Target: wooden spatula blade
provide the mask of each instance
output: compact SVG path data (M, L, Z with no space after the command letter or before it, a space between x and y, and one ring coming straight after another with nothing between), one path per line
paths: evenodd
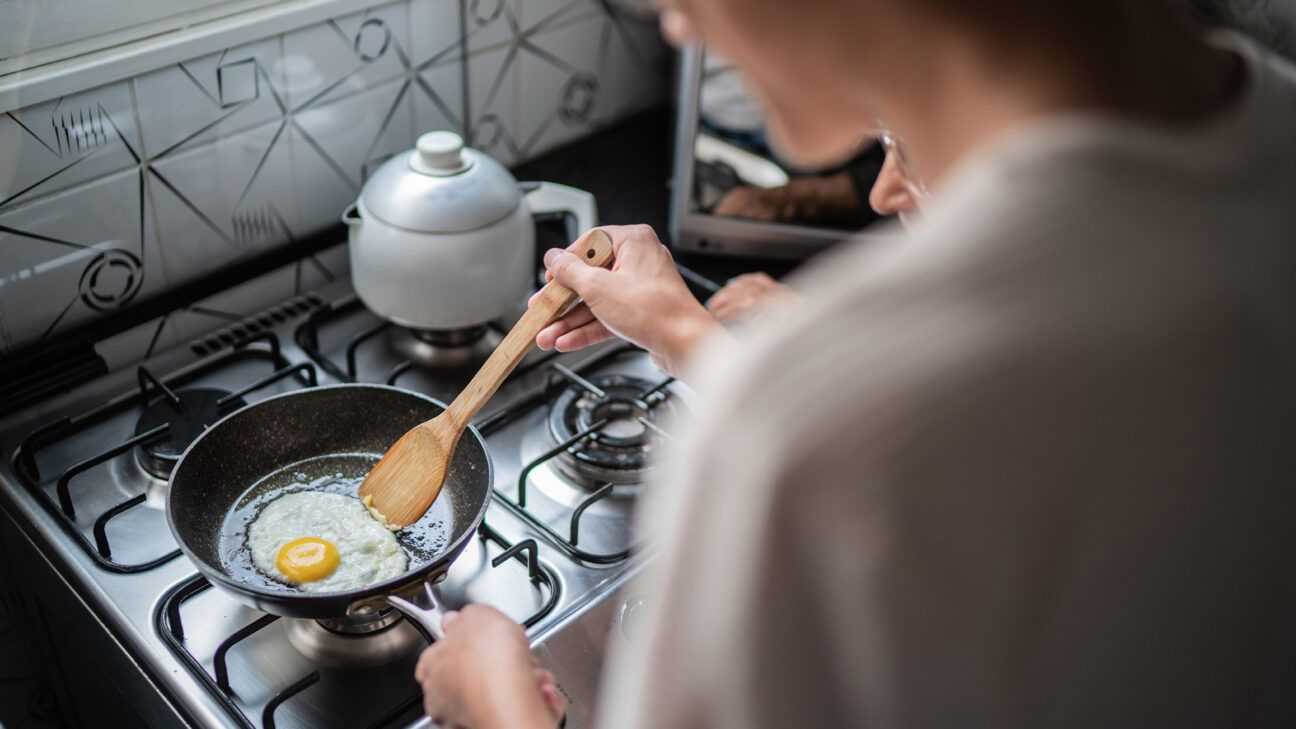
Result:
M431 422L409 430L391 447L370 472L360 486L359 495L368 507L382 517L391 528L399 529L411 525L425 513L441 491L453 453L454 443L443 444Z

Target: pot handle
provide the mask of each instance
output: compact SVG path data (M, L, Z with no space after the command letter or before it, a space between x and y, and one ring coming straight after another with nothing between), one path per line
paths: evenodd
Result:
M569 230L569 237L573 240L598 225L597 207L592 193L564 185L546 182L522 183L522 188L525 192L524 198L532 214L559 213L571 215L574 219L576 227L574 234Z
M361 223L362 219L359 215L357 207L357 203L351 203L344 211L341 217L341 221L349 226L353 225L357 225Z

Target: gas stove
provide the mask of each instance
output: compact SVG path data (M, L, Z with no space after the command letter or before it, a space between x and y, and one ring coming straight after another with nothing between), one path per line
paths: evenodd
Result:
M84 682L108 681L138 719L152 726L257 727L405 726L424 721L412 667L428 638L393 610L360 623L301 621L256 612L213 588L179 552L165 521L166 477L188 444L219 417L274 394L338 382L384 383L451 400L513 322L508 319L458 333L406 331L370 313L342 277L225 331L137 362L0 420L0 442L8 459L0 468L0 502L24 535L15 554L39 588L37 600L75 702ZM434 589L440 603L451 608L479 602L495 606L525 626L534 648L571 701L566 727L590 727L606 640L622 640L642 597L626 594L626 583L643 565L647 552L634 541L633 512L640 490L673 419L687 414L691 395L633 346L611 343L571 355L532 351L476 420L496 469L493 499L476 537Z

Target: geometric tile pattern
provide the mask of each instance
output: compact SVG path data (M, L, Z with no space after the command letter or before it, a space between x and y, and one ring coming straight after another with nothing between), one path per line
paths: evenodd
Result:
M666 55L652 19L635 18L600 0L400 0L161 68L131 79L0 114L0 355L132 304L258 252L332 225L375 169L426 131L451 128L505 164L517 164L660 100L667 80ZM339 276L342 262L303 261L308 270ZM157 347L166 322L148 336Z

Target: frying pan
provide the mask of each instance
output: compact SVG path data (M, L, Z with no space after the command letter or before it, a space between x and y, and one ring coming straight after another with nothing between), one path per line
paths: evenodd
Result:
M213 584L239 600L265 612L296 618L335 619L386 609L389 594L414 594L424 583L441 577L479 528L490 500L493 469L481 435L471 426L458 444L441 494L425 516L396 535L411 559L405 575L358 590L318 594L301 592L272 580L253 569L243 540L247 524L272 497L313 482L318 489L346 492L348 479L360 479L388 447L413 426L438 415L446 406L430 398L397 388L378 385L350 384L311 388L268 398L235 412L212 425L186 451L170 476L167 504L167 521L180 548Z

